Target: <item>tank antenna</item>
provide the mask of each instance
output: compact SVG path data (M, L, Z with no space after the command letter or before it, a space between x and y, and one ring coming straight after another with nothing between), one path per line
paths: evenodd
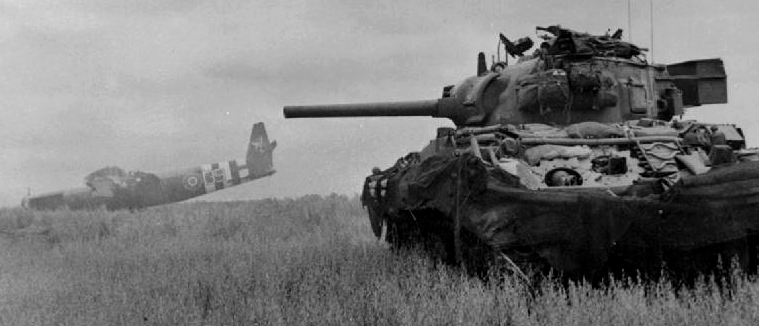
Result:
M627 27L628 33L628 42L632 43L632 37L631 18L631 0L628 0L627 3L627 11L628 29Z
M653 21L654 19L653 0L650 0L650 31L651 35L650 39L651 43L650 45L651 61L652 65L654 62L654 25Z

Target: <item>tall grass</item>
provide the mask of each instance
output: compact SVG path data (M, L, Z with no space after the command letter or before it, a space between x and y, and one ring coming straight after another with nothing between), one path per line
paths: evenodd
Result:
M502 275L494 275L487 281L468 277L451 268L441 266L413 252L395 254L374 238L358 199L335 195L326 197L308 196L295 199L270 199L248 202L175 204L134 212L35 212L16 209L0 210L0 325L18 325L408 325L756 325L759 320L759 284L740 275L732 275L732 288L721 288L714 279L706 278L690 289L675 289L666 281L647 283L632 279L612 281L607 287L595 288L583 282L564 285L548 281L529 289L518 281Z

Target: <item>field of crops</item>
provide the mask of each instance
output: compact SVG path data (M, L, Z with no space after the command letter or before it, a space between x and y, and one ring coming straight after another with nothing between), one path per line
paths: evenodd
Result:
M270 199L247 202L187 203L157 207L141 211L33 212L16 209L0 209L0 325L445 325L759 325L759 283L738 273L727 274L732 287L722 288L708 278L690 288L675 289L670 282L616 281L597 289L584 282L565 285L548 281L530 288L507 276L494 275L488 280L467 277L454 269L436 264L415 253L395 254L374 238L358 199L335 195L326 197L308 196L295 199Z

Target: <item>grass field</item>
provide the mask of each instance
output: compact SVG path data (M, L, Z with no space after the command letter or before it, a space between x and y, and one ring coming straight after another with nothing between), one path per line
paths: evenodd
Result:
M648 283L632 280L616 281L601 289L581 282L562 286L554 282L545 282L530 291L513 278L494 276L488 281L466 277L454 269L436 264L415 253L395 254L374 238L358 199L335 195L327 197L309 196L296 199L269 199L249 202L191 203L163 206L136 212L34 212L17 209L0 209L0 325L448 325L759 325L759 283L738 274L729 275L734 286L723 289L707 278L692 288L675 290L667 281Z

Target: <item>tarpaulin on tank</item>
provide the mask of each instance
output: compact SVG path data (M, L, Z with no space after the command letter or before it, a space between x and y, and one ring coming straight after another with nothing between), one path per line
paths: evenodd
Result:
M493 174L498 169L485 169L488 176L486 188L468 187L478 192L467 193L462 206L462 225L494 249L501 250L515 261L541 262L569 274L600 270L606 262L611 249L633 222L636 203L619 199L605 192L579 191L537 191L524 189L504 182ZM482 171L478 169L469 168L473 171ZM480 176L471 180L481 180ZM483 162L475 162L483 166Z
M464 196L468 193L478 192L484 189L488 176L487 172L480 159L468 153L458 156L434 156L407 170L399 181L402 185L398 188L406 192L400 194L405 200L405 207L411 208L430 207L437 209L445 213L450 213L454 208L456 196Z
M456 176L460 174L468 175L467 171L462 174L460 170L459 158L452 155L434 155L420 162L420 155L409 155L398 160L394 166L384 171L371 175L366 178L361 197L363 205L367 207L369 211L371 226L376 236L380 237L382 226L387 215L402 210L434 209L448 215L452 210L452 200L456 194ZM484 184L482 181L474 184ZM468 157L473 160L478 158ZM486 175L481 173L477 175Z
M743 239L759 232L759 219L754 214L759 207L759 161L734 165L701 175L686 177L674 188L670 198L653 196L641 197L619 197L600 190L567 189L543 191L528 190L506 185L491 177L484 192L469 195L470 200L466 201L463 225L492 247L499 249L516 261L539 262L569 274L584 274L598 272L609 263L610 254L616 250L644 252L641 259L631 261L641 268L652 268L650 262L661 254L682 266L689 266L689 261L679 261L678 253L729 257L742 253L726 246L712 246Z
M546 27L538 27L538 29L550 32L556 37L549 42L548 54L555 55L584 55L621 57L628 59L641 53L641 49L630 43L622 41L617 37L610 35L595 36L585 33L581 33L568 29L562 28L557 25Z
M406 210L438 210L440 220L452 221L458 217L463 228L492 248L501 252L517 263L537 264L559 270L568 275L592 275L621 260L636 267L657 270L655 264L665 257L687 267L691 258L679 258L681 253L697 257L705 255L731 257L739 252L730 247L712 247L731 241L739 241L759 231L759 218L754 217L759 205L759 162L750 162L717 169L701 175L684 177L665 194L624 195L612 193L604 188L574 188L535 190L524 189L515 177L487 164L470 153L463 153L459 156L433 156L426 160L395 171L390 177L386 201L364 200L374 218L384 218L371 212L376 209L391 213Z
M385 205L396 203L398 208L405 210L434 209L441 212L440 218L455 218L458 211L463 227L493 248L512 254L511 250L530 249L521 253L543 261L555 268L571 273L599 269L606 261L607 254L614 242L619 239L632 222L630 210L631 206L617 203L611 204L613 197L607 193L585 193L541 192L526 190L520 186L516 178L498 169L488 168L481 160L470 153L464 153L460 156L438 156L432 157L399 173L389 184L388 188L398 188L400 193L388 193L393 199L388 200ZM512 257L518 260L527 257Z
M446 215L454 211L456 197L465 198L470 194L482 192L486 187L488 178L496 178L506 184L517 186L519 183L517 178L503 171L499 170L489 174L481 160L470 153L464 153L459 156L451 155L437 155L403 168L394 167L376 175L369 176L366 181L362 195L362 201L374 214L383 215L390 209L398 210L435 209ZM388 180L380 189L375 185L382 185L384 177ZM370 185L374 185L375 189L371 189Z

